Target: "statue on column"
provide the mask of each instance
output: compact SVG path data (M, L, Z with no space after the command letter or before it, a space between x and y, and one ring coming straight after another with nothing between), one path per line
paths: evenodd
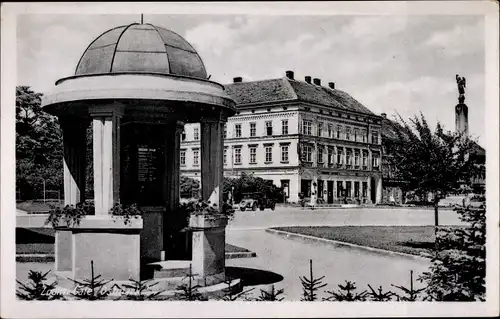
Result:
M457 73L456 78L458 88L459 96L458 101L459 99L459 104L463 104L465 100L465 95L466 81L465 77L460 77Z

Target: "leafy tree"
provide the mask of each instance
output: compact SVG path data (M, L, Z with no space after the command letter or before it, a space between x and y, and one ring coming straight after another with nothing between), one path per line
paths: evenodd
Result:
M265 180L259 177L256 177L252 174L243 173L237 178L224 178L223 190L224 198L228 198L230 192L233 190L234 202L239 202L243 197L245 193L250 193L257 192L265 194L269 198L277 202L278 201L283 198L283 190L275 185L270 181Z
M485 301L486 250L485 246L486 238L486 209L484 206L479 208L466 207L456 208L462 221L469 225L465 227L440 227L437 236L437 253L432 260L429 272L423 273L419 280L426 283L425 293L427 300L446 301Z
M63 179L63 157L62 134L56 117L50 115L42 110L41 105L42 93L36 93L27 86L16 86L16 183L23 197L30 197L34 196L35 189L40 187L45 180L46 189L58 190L62 191Z
M438 213L438 204L440 199L444 198L449 194L458 190L463 186L471 183L472 178L480 174L474 159L470 154L474 146L474 142L462 134L457 133L445 132L439 122L433 133L422 113L419 118L416 116L408 123L399 117L400 123L396 130L397 138L387 143L386 148L391 155L388 159L395 170L396 176L405 181L406 188L411 191L420 194L432 193L435 219L435 226L439 226Z
M193 197L197 198L199 197L200 187L200 183L196 179L190 178L186 176L181 176L180 181L180 188L181 196L188 197Z

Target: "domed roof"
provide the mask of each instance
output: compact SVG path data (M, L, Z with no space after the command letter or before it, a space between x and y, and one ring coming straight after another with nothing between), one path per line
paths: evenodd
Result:
M128 72L145 72L169 74L207 79L207 74L202 60L194 48L181 36L167 29L149 24L142 24L134 23L127 26L120 26L106 31L93 41L83 54L76 68L75 75L85 75Z

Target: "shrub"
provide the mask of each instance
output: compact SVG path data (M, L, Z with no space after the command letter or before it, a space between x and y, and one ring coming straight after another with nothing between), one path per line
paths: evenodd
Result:
M47 280L47 276L50 270L43 274L41 272L30 270L28 277L29 281L25 284L16 279L16 282L21 286L16 292L17 297L23 300L54 300L63 299L63 296L55 291L58 282L54 282L50 284L45 283Z
M45 225L50 224L54 228L59 226L62 221L67 227L78 226L82 218L86 215L95 215L95 210L93 202L84 201L76 204L77 205L67 205L63 208L57 207L52 208L49 212L49 214L45 222Z
M436 245L437 249L431 262L430 271L423 273L419 280L426 283L425 300L446 301L485 301L485 283L486 263L485 259L486 223L486 207L479 208L467 207L456 207L462 221L468 223L467 227L458 228L440 227L437 233Z

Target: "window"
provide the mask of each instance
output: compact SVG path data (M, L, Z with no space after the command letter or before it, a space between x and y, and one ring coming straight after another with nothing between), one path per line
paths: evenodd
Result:
M309 145L304 145L303 147L303 151L302 155L303 161L308 162L312 162L312 147Z
M271 146L267 146L266 148L265 146L265 162L268 163L272 162L272 148Z
M312 135L312 122L308 120L303 120L303 134L308 135Z
M346 194L347 192L346 196L349 197L353 196L352 195L352 188L351 190L352 183L350 181L346 181Z
M323 147L318 147L318 155L317 162L319 163L323 163Z
M194 140L199 140L199 128L194 128Z
M283 162L285 163L289 161L289 156L288 152L289 150L289 146L281 146L281 162Z
M372 131L372 144L378 144L378 132L376 131Z
M199 150L193 150L193 165L199 165Z
M185 150L181 150L180 153L180 165L186 165L186 152Z
M355 128L354 129L354 141L358 142L359 140L359 129Z
M362 182L362 195L363 197L367 197L367 189L368 183L366 182Z
M321 137L322 136L323 124L322 122L318 122L317 135L317 136Z
M227 137L227 124L224 124L224 134L223 132L224 136L224 139L228 138Z
M351 128L350 127L346 127L345 135L345 139L347 140L351 140L350 139Z
M346 165L348 165L348 166L352 165L351 160L352 160L351 156L351 154L352 156L351 151L347 150L346 153Z
M223 158L223 162L225 166L227 163L227 148L224 149Z
M184 141L185 141L186 138L186 134L184 130L183 131L181 135L181 140Z
M337 164L341 165L343 162L343 153L342 149L338 149L337 152Z
M354 164L355 166L359 166L359 153L360 152L356 151L354 153Z
M333 164L334 157L333 150L332 148L328 148L328 164Z
M367 166L367 155L368 155L367 153L363 151L362 165L365 167Z
M234 151L235 156L234 159L234 163L237 164L241 164L241 148L235 148Z
M377 167L378 169L379 165L379 159L378 155L376 155L374 154L372 158L372 163L373 163L372 165L373 167Z
M331 138L333 137L333 129L331 124L328 124L328 137Z
M273 134L272 125L272 121L266 121L266 135L268 136L272 136Z
M362 142L365 143L367 142L367 130L363 129L362 132Z
M337 139L341 139L342 129L342 128L339 124L337 127L336 137Z
M249 159L249 163L254 164L256 163L256 147L250 147L249 150L250 157Z
M343 182L341 181L337 181L337 197L339 198L343 196L343 192L344 190L343 186Z
M355 181L357 182L354 182L354 195L356 198L359 197L359 182Z
M288 133L288 120L282 120L282 135L287 135Z
M237 124L235 124L235 137L241 137L241 124L239 123Z
M255 122L251 122L250 125L250 137L255 137L256 135L256 124Z

